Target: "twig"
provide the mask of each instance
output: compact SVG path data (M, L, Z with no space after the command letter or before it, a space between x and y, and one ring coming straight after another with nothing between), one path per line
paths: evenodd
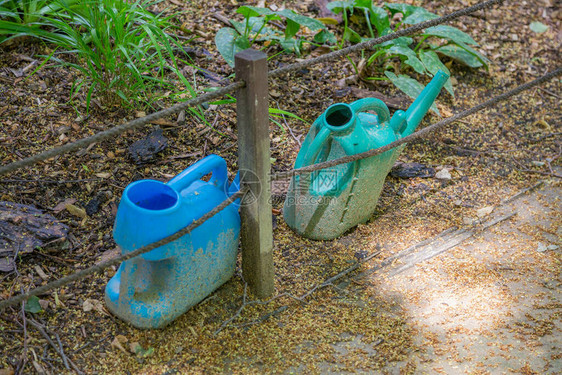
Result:
M289 132L293 138L297 143L299 146L300 147L302 145L300 141L295 135L292 129L289 125L286 119L284 114L281 114L282 117L285 125L289 131ZM280 109L279 105L277 102L276 104L277 106L280 111Z
M27 321L25 311L25 302L22 302L21 309L23 326L24 340L23 345L24 343L22 365L20 369L22 371L19 373L23 373L23 369L24 369L27 362L27 353L28 349L27 342ZM24 291L22 286L21 291L22 294Z
M562 99L562 97L546 89L542 88L539 87L538 89L550 95L559 99Z
M227 26L232 27L232 25L229 19L225 16L221 14L217 13L213 13L212 16L213 17L221 22Z
M70 370L69 364L74 370L77 374L81 375L85 374L79 370L77 366L73 362L73 361L66 357L62 348L62 345L58 346L56 345L48 334L45 330L42 325L32 319L28 320L41 334L47 341L55 351L59 355L63 361L65 365L66 369ZM60 344L60 338L59 340L57 334L57 338Z
M68 363L68 359L65 354L64 351L59 335L56 333L54 333L57 340L58 345L59 345L61 356L62 356L63 362L66 368L69 368Z

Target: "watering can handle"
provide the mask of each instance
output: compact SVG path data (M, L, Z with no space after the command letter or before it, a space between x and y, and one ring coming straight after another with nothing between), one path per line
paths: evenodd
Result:
M211 179L208 181L213 184L214 184L224 190L227 185L227 168L226 161L218 155L212 154L197 162L186 169L167 183L167 185L171 187L178 192L180 192L190 186L194 182L200 179L207 174L212 173Z
M365 98L356 101L350 104L355 113L365 112L371 110L377 114L378 118L380 124L390 121L390 115L389 110L386 104L382 100L375 98Z
M301 166L307 166L313 164L320 151L322 147L326 141L331 135L332 131L326 127L322 127L314 139L310 146ZM345 185L345 174L339 174L337 178L336 187L338 190ZM347 155L352 155L355 153L352 147L346 142L341 144L341 145Z

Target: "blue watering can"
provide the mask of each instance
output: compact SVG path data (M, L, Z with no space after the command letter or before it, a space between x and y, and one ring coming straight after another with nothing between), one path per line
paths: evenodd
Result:
M240 220L237 204L231 204L188 234L175 241L122 263L117 272L108 283L105 290L105 301L110 311L122 319L139 328L159 328L166 325L200 301L232 277L235 267L239 240ZM237 185L228 186L226 161L217 155L210 155L189 167L167 183L153 180L142 180L131 183L123 193L116 217L113 234L115 241L124 254L171 235L201 217L237 191ZM208 182L200 179L209 173L213 174Z

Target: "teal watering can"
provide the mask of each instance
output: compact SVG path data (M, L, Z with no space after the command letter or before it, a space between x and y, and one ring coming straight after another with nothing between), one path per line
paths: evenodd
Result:
M365 159L314 172L296 175L292 178L284 206L284 220L296 232L305 237L318 240L334 239L356 225L367 221L373 214L383 187L384 181L403 147L398 147L381 154ZM314 122L303 143L295 163L295 169L379 148L412 133L420 123L449 77L440 70L412 104L406 112L399 110L390 118L389 108L381 100L374 98L361 99L350 104L339 103L331 106Z
M175 241L122 263L117 272L109 281L105 290L105 301L110 311L122 319L139 328L159 328L166 325L200 301L229 279L234 274L239 240L240 220L237 205L231 204L188 234ZM167 183L153 180L142 180L134 182L127 186L123 193L116 216L113 235L123 254L127 253L173 234L213 209L238 190L227 186L227 163L217 155L210 155L189 167ZM211 177L208 182L200 179L210 173Z

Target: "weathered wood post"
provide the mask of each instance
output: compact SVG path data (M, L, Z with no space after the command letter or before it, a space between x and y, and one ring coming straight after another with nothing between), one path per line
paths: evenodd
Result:
M273 247L270 193L270 151L268 99L267 55L260 51L248 49L239 53L235 57L235 69L236 79L247 83L237 93L238 154L240 175L243 186L249 186L249 191L241 205L241 225L242 267L244 277L255 294L261 299L272 295L274 288L274 272L272 251Z

